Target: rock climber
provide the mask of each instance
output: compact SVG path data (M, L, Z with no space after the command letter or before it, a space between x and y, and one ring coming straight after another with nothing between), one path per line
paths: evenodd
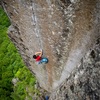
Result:
M33 54L33 58L37 61L35 62L40 62L42 58L43 51L41 50L40 52L36 52L34 56Z
M49 96L45 96L45 100L49 100Z
M48 63L48 58L42 57L43 53L43 50L39 51L41 52L36 52L34 56L33 54L33 58L37 61L35 62L38 62L38 64L44 63Z

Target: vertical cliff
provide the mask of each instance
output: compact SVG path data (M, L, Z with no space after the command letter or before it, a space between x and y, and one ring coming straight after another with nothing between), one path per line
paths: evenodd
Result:
M79 63L82 58L88 50L92 47L95 42L96 38L100 35L100 11L99 3L100 5L100 0L85 0L87 1L79 0L2 0L2 5L6 11L10 19L12 24L9 28L9 36L13 42L14 42L20 53L24 61L29 68L36 76L40 84L40 86L49 91L53 91L52 90L57 88L64 80L70 76L70 74L76 67ZM41 50L39 49L43 49L43 56L48 57L49 61L48 64L39 64L41 65L36 64L32 57L32 56L35 52Z
M58 88L52 93L51 94L49 100L100 100L100 38L98 38L96 43L92 49L91 51L90 49L82 59L80 63L73 72L68 79L65 80L62 85Z

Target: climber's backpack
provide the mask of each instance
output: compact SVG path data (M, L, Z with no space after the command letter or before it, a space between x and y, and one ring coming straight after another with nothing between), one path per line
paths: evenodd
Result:
M48 58L42 58L39 62L39 64L43 63L47 64L45 63L48 63Z

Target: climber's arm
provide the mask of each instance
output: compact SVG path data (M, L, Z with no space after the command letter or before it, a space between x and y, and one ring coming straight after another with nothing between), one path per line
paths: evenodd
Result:
M42 54L42 50L41 52L36 52L35 55L39 55L41 58Z

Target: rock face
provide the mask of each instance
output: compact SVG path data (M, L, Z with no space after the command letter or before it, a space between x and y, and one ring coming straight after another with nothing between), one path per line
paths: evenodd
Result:
M69 77L87 51L92 48L96 40L100 33L100 0L47 0L2 0L2 5L5 9L10 19L12 24L9 29L9 35L11 39L15 44L19 51L24 61L31 71L36 75L37 79L39 82L41 87L42 87L48 91L51 91L57 88L65 79ZM39 65L34 61L32 57L35 52L41 50L39 49L43 49L43 56L48 58L49 60L48 64L39 64Z
M79 66L76 67L76 68L69 78L63 82L63 83L56 91L52 93L49 100L100 100L100 39L98 39L98 41L94 47L93 50L92 50L87 53L86 54L81 61Z

